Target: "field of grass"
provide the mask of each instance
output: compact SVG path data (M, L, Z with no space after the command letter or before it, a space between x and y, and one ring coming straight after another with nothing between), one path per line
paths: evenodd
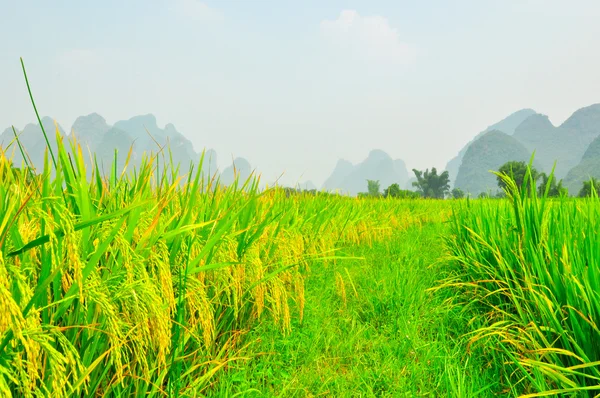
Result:
M448 228L439 220L412 224L408 229L396 233L389 239L369 246L363 245L348 249L348 254L363 258L316 269L307 277L307 303L304 322L294 322L293 333L283 337L269 324L263 324L248 335L249 340L254 341L254 351L261 354L258 358L234 367L218 382L216 391L222 396L234 396L237 392L242 396L330 396L334 397L357 396L449 396L466 397L481 396L498 389L494 373L482 357L465 353L465 341L460 336L466 332L466 320L443 304L443 298L427 291L438 284L438 279L444 272L444 250L440 237ZM427 206L414 206L420 212Z
M600 207L597 199L553 201L528 197L514 189L506 200L449 201L348 198L326 195L287 195L277 188L259 192L255 180L225 188L195 171L182 183L160 157L149 158L134 174L120 173L114 168L108 177L87 179L81 151L72 142L70 150L59 144L55 170L49 159L40 177L14 171L3 153L0 157L0 299L0 391L7 396L452 396L462 397L548 393L579 395L599 389L598 272L600 253L597 230Z
M12 168L3 150L0 156L0 395L29 397L232 396L332 396L596 396L600 389L600 274L600 204L597 198L549 200L519 191L509 179L507 199L466 201L338 197L334 195L288 195L281 188L259 190L255 178L226 188L196 168L182 178L165 155L149 156L131 173L114 168L103 177L97 167L89 180L82 152L75 142L62 143L58 137L58 150L48 154L45 168L34 175Z
M455 275L446 281L446 287L456 291L454 301L465 306L465 312L484 323L471 331L471 344L482 348L495 363L504 364L503 378L507 379L511 395L524 394L528 396L600 396L600 331L597 326L600 319L600 204L597 197L582 199L563 198L555 200L536 198L533 190L519 190L509 178L505 177L509 192L508 200L499 201L475 201L464 206L454 215L451 232L447 238L447 246L452 256Z

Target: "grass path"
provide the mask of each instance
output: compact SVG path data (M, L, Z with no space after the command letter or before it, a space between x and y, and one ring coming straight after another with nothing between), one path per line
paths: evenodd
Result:
M464 337L468 320L462 318L459 312L445 304L443 294L428 291L444 276L444 248L441 236L447 232L447 226L440 223L429 223L422 226L415 225L395 235L393 239L369 247L363 246L349 248L345 254L364 258L364 260L349 260L325 267L313 266L306 280L306 304L304 321L300 324L296 318L291 335L284 336L266 322L247 337L254 343L251 351L263 354L232 369L217 383L214 391L223 396L333 396L337 397L356 396L437 396L460 397L490 396L499 389L495 380L496 369L485 363L477 353L467 354Z

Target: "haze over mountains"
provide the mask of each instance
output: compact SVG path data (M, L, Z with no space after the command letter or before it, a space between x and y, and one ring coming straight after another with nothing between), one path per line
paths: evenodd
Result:
M476 140L486 133L495 130L501 131L509 135L513 134L516 128L526 119L537 112L531 109L522 109L510 115L504 119L490 126L478 134L466 145L459 151L458 155L449 161L446 166L446 169L449 173L451 184L454 184L455 181L464 156L469 146Z
M588 147L581 160L577 165L568 172L564 179L564 186L569 189L570 192L575 193L580 189L583 183L591 177L600 179L600 136L597 136Z
M198 164L202 154L195 152L192 144L184 135L178 132L173 124L168 124L162 129L157 126L156 118L151 114L136 116L129 119L116 122L113 126L109 125L104 118L96 113L88 115L77 118L72 127L71 132L67 135L62 127L55 124L52 118L46 117L42 118L42 124L47 134L52 148L56 148L55 132L57 126L60 134L63 138L70 138L74 136L81 145L87 165L91 165L91 157L95 156L101 171L107 173L110 169L117 151L117 164L120 171L124 166L131 147L131 153L130 166L139 165L144 152L158 152L164 147L163 154L167 160L172 157L174 164L179 164L182 170L187 170L190 164ZM39 124L28 124L21 132L17 131L21 142L34 167L39 170L43 169L44 149L46 145ZM8 150L8 157L12 156L13 162L18 167L22 165L23 158L16 144L7 149L8 145L14 140L14 134L12 128L7 128L0 136L0 144L4 150ZM206 150L204 157L202 169L206 175L213 175L218 172L217 167L217 154L212 150ZM236 161L243 165L242 170L245 174L250 167L246 160L241 158ZM229 177L229 173L226 168L224 176Z
M583 182L591 177L600 178L600 107L599 103L575 111L561 126L554 126L545 115L537 113L532 109L522 109L491 125L479 133L447 164L446 169L449 173L452 186L460 189L475 196L481 193L498 190L496 177L489 170L498 170L500 166L509 161L529 161L535 150L534 165L538 171L549 174L556 161L555 176L558 180L564 178L564 183L572 196L577 194ZM339 189L354 195L366 189L366 179L380 180L382 189L395 182L405 189L411 189L412 172L408 173L404 164L401 160L394 161L382 151L372 151L365 161L355 166L344 160L340 160L332 173L323 186L325 190Z
M322 189L328 191L338 190L342 193L348 193L351 195L356 195L360 192L366 192L367 179L378 180L383 188L397 182L401 187L405 186L409 178L408 172L405 163L400 159L393 160L387 153L381 150L372 150L364 161L355 165L343 159L339 160L331 176L323 184Z
M531 109L522 109L491 125L476 135L446 166L453 186L475 196L482 192L497 190L496 177L488 171L496 170L504 163L512 160L528 161L535 150L535 168L549 174L556 160L555 174L558 179L562 178L571 195L575 195L584 181L591 177L600 178L600 103L576 110L561 126L554 126L546 116ZM57 128L62 137L75 136L82 146L85 158L89 165L93 153L102 171L107 174L113 164L115 149L118 154L117 163L119 168L124 167L128 152L132 147L130 165L138 165L144 152L157 152L161 147L167 160L170 156L183 172L192 163L197 165L201 154L195 151L191 142L170 123L163 128L158 127L156 118L151 114L137 116L109 125L102 116L93 113L76 119L68 135L63 128L48 117L42 118L42 124L49 135L51 147L56 148L55 133ZM319 189L353 195L366 191L367 180L379 180L382 189L396 182L404 189L412 189L413 174L402 159L394 159L382 149L374 149L369 152L365 160L357 164L340 159L331 174ZM231 165L220 171L217 166L217 153L212 150L206 150L202 170L208 175L220 174L221 182L229 186L234 180L234 171L245 181L255 170L246 159L239 157L232 160ZM33 165L39 170L43 168L44 151L46 144L38 124L28 124L17 134ZM5 151L14 138L13 128L7 128L0 136L0 144ZM21 165L23 159L17 146L13 144L7 151L17 166ZM311 181L295 183L297 188L309 190L318 189Z
M530 158L530 152L517 140L513 137L498 130L492 130L482 135L468 146L463 157L454 186L473 195L490 190L495 191L497 187L496 176L488 171L490 170L497 170L505 163L510 160L523 161L527 162Z
M47 144L43 138L39 124L29 123L21 131L15 130L16 134L18 135L22 146L25 149L33 164L38 169L43 169L44 152ZM8 151L9 158L12 154L12 160L15 165L20 166L23 160L21 152L15 143L7 150L9 143L13 142L15 137L13 130L10 126L4 130L0 137L0 144L3 150ZM42 124L45 131L55 133L57 128L62 137L65 134L63 129L59 124L55 125L54 120L49 117L42 117ZM50 139L50 144L51 148L56 149L56 140ZM51 137L48 138L54 138L54 133Z
M487 171L496 170L504 163L512 160L527 161L535 151L535 167L540 171L550 173L556 161L555 175L557 179L565 178L565 183L571 195L576 195L583 180L600 176L600 170L592 166L600 154L600 151L588 150L593 141L600 135L600 103L576 110L561 126L554 126L545 114L533 113L528 109L519 111L481 133L478 137L463 148L464 155L458 170L454 186L474 195L491 190L497 189L494 176ZM515 128L514 123L502 123L508 120L514 121L522 120ZM454 167L455 162L447 167Z

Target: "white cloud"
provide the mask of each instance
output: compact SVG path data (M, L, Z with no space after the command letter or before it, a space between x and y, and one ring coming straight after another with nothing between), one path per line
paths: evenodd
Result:
M222 20L223 16L221 12L209 6L204 2L197 0L175 0L173 10L181 17L194 20L195 21L210 22L214 22Z
M355 10L343 10L336 20L323 20L320 25L321 34L334 45L340 47L357 55L378 60L398 62L410 62L414 60L416 51L414 47L401 41L397 29L391 26L386 18L381 16L362 16Z

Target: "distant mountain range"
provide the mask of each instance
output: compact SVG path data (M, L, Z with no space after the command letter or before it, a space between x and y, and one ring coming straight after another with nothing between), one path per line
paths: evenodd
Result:
M504 119L488 127L477 135L466 145L460 150L456 157L455 157L448 162L445 170L449 172L451 184L454 184L458 174L463 158L467 151L467 150L472 143L485 134L495 130L503 132L509 135L512 135L517 127L526 119L530 116L537 113L531 109L523 109L510 115Z
M20 166L23 160L20 149L14 141L15 137L15 132L18 136L22 147L26 152L33 164L38 170L43 168L44 153L47 146L42 134L39 124L30 123L25 126L22 131L15 130L14 132L12 128L6 128L0 136L0 144L5 151L7 151L7 155L12 158L14 164ZM42 120L42 124L49 137L50 146L55 152L57 147L55 138L55 134L57 130L61 136L65 135L63 128L59 125L54 123L53 119L45 116ZM13 142L12 146L8 147L11 142Z
M498 170L507 160L525 161L529 161L530 157L530 152L517 140L511 136L498 130L492 130L482 135L470 144L464 154L454 186L459 188L466 192L473 194L478 194L481 192L496 191L498 187L495 175L489 172L489 170Z
M480 133L460 151L458 156L450 161L446 168L451 173L456 170L454 186L473 195L497 189L495 178L488 170L497 170L503 163L514 160L527 161L535 151L535 167L540 171L549 173L556 162L555 175L557 179L564 178L564 185L568 188L571 195L576 195L581 187L582 182L592 177L600 177L600 143L597 139L600 135L600 103L577 110L561 126L554 126L545 115L536 113L530 109L518 111Z
M564 185L572 194L576 194L582 186L584 182L592 177L595 178L600 179L600 136L597 136L588 147L581 160L577 165L570 170L564 179Z
M488 171L497 170L503 163L514 160L528 161L535 150L535 168L548 174L556 161L555 175L558 179L562 178L571 195L576 195L584 181L591 177L600 178L600 103L577 110L561 126L554 126L545 115L537 113L531 109L523 109L508 116L477 134L446 166L453 186L475 196L482 192L497 190L496 177ZM131 147L130 167L139 165L144 152L157 152L164 148L162 154L186 171L191 164L198 164L201 154L194 151L192 143L171 124L159 129L155 116L151 114L137 116L109 125L102 116L94 113L77 118L68 135L62 127L49 117L44 117L41 122L49 136L51 148L56 149L56 131L62 137L75 138L81 144L87 164L91 166L91 157L95 156L102 173L107 174L112 166L117 151L117 165L122 170ZM341 159L320 189L354 195L367 191L367 180L379 180L382 190L395 182L405 189L412 189L413 173L409 173L403 159L394 159L382 150L375 149L369 152L365 160L357 164ZM220 177L221 182L227 185L232 183L236 174L244 181L255 170L245 158L237 158L219 174L217 166L217 153L213 150L206 150L202 169L207 175ZM27 124L22 131L17 131L22 146L36 169L42 170L46 145L39 124ZM23 159L14 139L13 128L7 128L0 136L0 146L11 155L16 166L21 166ZM297 184L296 188L310 190L317 188L311 181Z
M238 176L238 180L242 183L246 181L250 176L253 170L250 164L246 159L242 158L237 158L233 160L232 165L224 169L221 175L221 183L228 185L232 184L235 181L235 177Z
M367 179L379 180L382 190L394 183L398 183L401 187L405 187L409 179L408 171L404 162L400 159L393 160L387 153L381 150L372 150L364 161L356 165L344 160L339 160L332 174L323 184L322 189L328 191L332 191L337 190L341 193L348 193L352 195L367 191Z
M70 138L74 136L81 145L86 162L90 167L92 156L96 157L100 170L107 174L114 161L115 151L117 151L117 164L120 171L124 167L130 148L132 148L130 166L139 166L143 152L157 153L164 147L162 154L168 162L172 157L174 165L179 165L181 170L187 171L190 165L199 163L202 154L194 151L192 143L171 124L167 124L164 129L158 128L155 116L151 114L138 116L117 122L111 127L101 115L94 113L77 118L72 127L70 132L67 136L64 130L49 117L42 118L42 124L47 134L52 148L56 150L56 130L64 138ZM28 124L21 132L17 131L22 146L36 169L40 171L43 167L44 152L46 145L39 124ZM7 128L0 136L0 145L12 157L14 165L21 166L23 159L17 144L9 145L14 139L13 128ZM218 174L217 163L217 153L213 150L206 150L202 168L204 174L212 176ZM248 174L251 167L247 160L240 158L235 160L242 178ZM229 184L233 179L233 167L223 170L223 177Z

